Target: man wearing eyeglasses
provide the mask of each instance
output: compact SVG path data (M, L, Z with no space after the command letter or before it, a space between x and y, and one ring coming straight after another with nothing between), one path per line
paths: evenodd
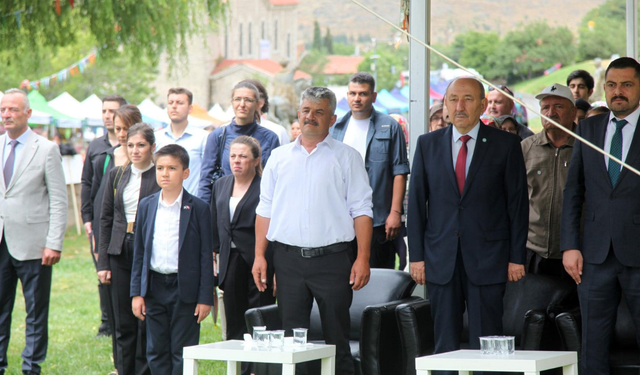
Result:
M490 87L487 97L488 104L485 114L495 118L506 115L512 115L514 104L513 100L492 87ZM520 123L519 126L515 125L518 129L518 134L522 140L534 134L530 129ZM500 84L499 88L513 97L514 93L506 86Z

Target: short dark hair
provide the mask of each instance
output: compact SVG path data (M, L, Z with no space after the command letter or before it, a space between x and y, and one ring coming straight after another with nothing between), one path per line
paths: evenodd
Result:
M635 77L640 80L640 63L634 59L629 57L620 57L610 63L606 70L605 76L605 80L610 69L620 69L633 68L635 71Z
M152 146L155 142L155 135L152 127L148 124L143 122L139 122L130 127L127 134L127 141L133 136L139 134Z
M583 79L586 86L587 86L588 90L592 90L594 87L594 80L590 73L584 70L576 70L572 72L571 72L567 78L567 86L569 86L570 82L575 79L579 78Z
M591 105L585 100L581 98L575 100L575 107L578 109L585 111L585 113L591 109Z
M120 106L126 105L127 103L127 101L121 96L117 94L110 94L112 95L107 95L102 98L102 103L109 101L114 102L118 102Z
M189 105L193 105L193 96L192 92L185 88L179 87L175 87L177 88L170 88L168 91L167 98L172 94L183 94L187 95Z
M180 160L183 169L188 169L190 160L189 155L185 148L177 144L168 144L156 152L153 159L157 162L158 159L163 156L171 156L175 158Z
M485 99L485 90L483 85L481 81L473 77L469 76L462 76L464 77L459 77L452 80L448 85L445 92L445 99L446 97L449 89L451 85L455 83L457 80L462 79L470 79L476 82L478 86L478 92L480 101L481 100Z
M264 86L259 80L255 79L247 79L242 81L243 82L247 82L253 84L258 90L260 94L260 99L264 100L264 104L262 108L259 109L263 113L268 113L269 109L269 99L268 94Z
M371 89L372 92L375 92L375 80L373 76L369 73L367 72L359 72L352 75L349 80L349 83L366 84L368 84Z

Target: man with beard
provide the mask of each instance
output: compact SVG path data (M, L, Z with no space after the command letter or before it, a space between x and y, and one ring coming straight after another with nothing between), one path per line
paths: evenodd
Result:
M560 250L560 224L563 193L575 138L543 118L542 123L544 130L535 135L523 140L521 144L527 172L529 203L529 226L527 244L527 272L569 278L562 264L562 254ZM545 88L536 98L540 100L541 113L570 130L575 130L576 109L573 96L569 88L559 84L554 84Z
M605 74L604 90L607 103L612 113L594 116L583 120L576 133L606 152L605 156L576 139L564 194L561 235L561 247L565 269L578 285L582 323L581 374L609 374L609 349L620 298L624 295L636 329L636 337L640 339L640 252L637 247L640 242L640 195L638 191L640 177L609 157L611 155L635 168L640 168L640 133L637 129L640 112L640 65L635 59L623 57L611 62ZM584 220L584 231L580 230Z

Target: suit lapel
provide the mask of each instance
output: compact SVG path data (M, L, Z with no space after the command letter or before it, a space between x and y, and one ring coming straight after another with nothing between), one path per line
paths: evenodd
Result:
M147 238L147 244L152 247L154 238L156 217L160 196L159 198L160 193L157 194L159 195L155 195L148 207L147 218L147 230L146 234ZM145 264L150 266L150 261L151 257L152 249L149 249L149 251L145 251ZM140 228L140 223L138 223L137 227Z
M25 144L18 162L15 166L11 180L9 185L6 190L10 190L14 186L15 182L20 176L24 171L31 161L36 153L38 149L38 137L35 133L31 132Z
M461 199L465 195L474 178L478 171L484 156L492 140L487 137L485 125L481 124L477 125L480 126L477 139L475 141L475 146L470 165L465 180L465 185Z
M603 117L602 128L596 130L595 139L595 145L602 150L605 150L604 146L606 134L609 122L609 114ZM595 152L596 160L597 167L600 172L605 180L608 181L608 185L612 187L608 170L603 157L599 152Z
M0 161L4 161L4 155L5 145L7 134L0 136ZM4 173L0 173L0 192L4 194L6 191L6 187L4 181ZM0 167L4 167L4 163L0 163Z
M253 180L249 188L245 194L240 201L238 205L235 210L234 215L231 221L231 224L235 224L239 218L241 211L243 207L254 195L259 193L260 177L256 175Z
M222 196L218 199L223 199L223 202L227 203L217 212L220 220L227 231L231 234L231 220L229 206L228 204L233 191L234 183L234 178L231 176L223 186L221 190ZM215 201L214 204L218 204Z
M189 193L185 190L183 190L182 206L180 209L180 220L179 243L179 251L181 251L184 241L189 223L191 211L193 210L192 199Z
M452 160L452 136L453 138L452 129L453 126L448 126L443 134L441 142L444 150L444 164L446 171L446 173L455 191L459 194L459 190L457 184L455 173Z
M638 128L640 127L640 117L633 135L628 153L625 159L625 163L634 166L638 166L635 162L640 154L640 132ZM622 180L628 173L628 169L623 167L619 176L616 186L618 186Z

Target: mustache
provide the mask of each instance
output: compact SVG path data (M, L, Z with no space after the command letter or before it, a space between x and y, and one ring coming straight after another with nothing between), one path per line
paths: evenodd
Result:
M455 112L454 115L454 117L456 117L460 115L461 116L468 117L468 115L464 112Z
M611 101L614 101L618 99L625 100L623 101L629 102L628 98L624 96L620 95L621 96L616 96L612 97Z
M304 125L313 124L311 125L317 126L318 126L318 125L317 121L309 119L307 119L304 121Z

